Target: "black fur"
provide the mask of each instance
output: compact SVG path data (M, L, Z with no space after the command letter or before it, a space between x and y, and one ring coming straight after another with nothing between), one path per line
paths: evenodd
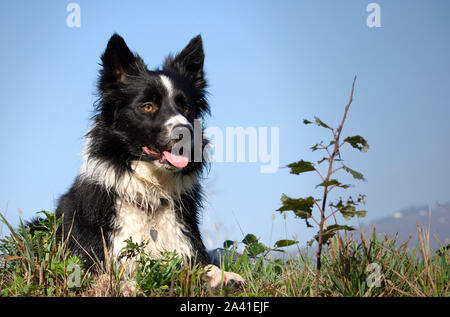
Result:
M204 54L200 35L192 39L182 52L175 56L169 56L164 63L162 68L149 71L141 58L130 51L122 37L115 33L110 39L104 53L101 57L102 63L98 84L99 100L96 105L92 128L86 135L90 142L85 150L88 159L108 163L118 179L125 173L132 173L130 162L140 160L153 162L159 159L143 153L143 146L148 146L158 151L170 150L174 141L167 139L163 125L166 119L178 112L183 114L190 123L210 112L206 97L206 82L203 69ZM57 217L63 217L63 225L60 231L66 238L69 234L69 247L84 258L87 268L92 265L95 259L104 260L103 238L108 249L111 245L111 237L115 229L116 203L117 193L97 180L93 180L80 174L76 179L69 191L61 197L56 212ZM204 246L198 226L199 212L202 207L202 189L198 180L189 193L182 193L180 201L175 201L177 220L187 228L185 233L199 262L209 264L209 258ZM190 162L186 167L177 170L172 167L169 172L200 176L205 166L205 162ZM175 96L171 101L161 84L160 75L165 75L173 83ZM155 113L144 113L141 105L148 101L158 109Z

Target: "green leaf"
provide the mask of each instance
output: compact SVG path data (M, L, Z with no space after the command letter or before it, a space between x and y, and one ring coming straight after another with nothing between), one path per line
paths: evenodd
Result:
M346 220L350 220L354 216L357 214L356 208L353 206L347 205L340 209L339 210L343 216Z
M249 245L253 243L258 243L258 239L255 235L251 234L247 234L242 241L244 244Z
M356 229L350 226L344 225L332 224L334 225L329 226L325 232L335 232L341 230L352 231Z
M365 217L367 213L367 211L365 210L358 210L360 211L356 211L356 216L359 218Z
M246 248L250 255L254 257L269 249L263 244L258 242L254 242L247 245Z
M369 146L366 140L362 137L358 135L356 136L348 137L343 141L349 143L351 146L363 152L366 152L369 148Z
M341 200L336 204L331 203L330 206L335 208L339 210L339 211L347 221L356 216L359 218L364 217L366 216L367 212L366 210L357 210L355 206L359 205L360 203L365 201L365 197L364 195L360 195L356 201L355 201L350 197L345 204L344 204L342 200Z
M278 241L273 245L277 248L287 247L298 243L300 242L293 240L280 240Z
M285 251L286 250L278 249L270 249L271 252L277 252L284 253Z
M305 125L309 124L313 123L312 122L306 119L304 119L303 122Z
M333 185L337 185L338 186L342 184L335 179L330 179L332 180L325 181L317 185L316 184L316 188L320 186L324 187L328 187Z
M351 174L354 178L359 180L366 181L366 180L363 175L363 174L348 167L344 165L343 166L344 170Z
M315 121L317 124L317 125L321 126L325 128L331 129L331 127L330 127L325 123L317 117L314 117Z
M354 228L346 225L341 225L335 224L330 226L325 230L323 231L322 236L322 244L323 244L327 243L329 239L335 235L337 231L343 230L352 231L354 230ZM314 237L317 242L319 242L319 234L318 234Z
M230 240L226 240L225 242L224 240L223 246L224 248L228 248L233 246L234 245L234 241Z
M301 173L307 172L315 170L313 163L301 160L298 162L289 164L287 167L291 168L291 174L295 174L297 175Z
M319 143L309 148L313 151L311 152L313 152L319 149L319 148L321 149L323 148L322 144Z
M315 201L314 198L310 196L304 199L302 198L294 199L287 196L283 194L281 199L282 203L282 207L276 210L280 212L287 211L293 211L296 216L303 219L310 218L312 213L312 209Z

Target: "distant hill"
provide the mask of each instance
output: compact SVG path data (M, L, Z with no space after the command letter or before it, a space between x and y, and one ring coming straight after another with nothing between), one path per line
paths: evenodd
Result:
M376 228L378 234L387 234L392 236L398 233L398 242L404 242L412 235L410 246L414 246L418 240L417 222L427 229L430 224L430 247L435 250L439 248L439 244L435 237L439 238L441 244L445 245L450 242L450 203L431 206L427 206L411 207L398 211L391 215L365 223L361 223L362 230L367 233L372 231L375 224Z

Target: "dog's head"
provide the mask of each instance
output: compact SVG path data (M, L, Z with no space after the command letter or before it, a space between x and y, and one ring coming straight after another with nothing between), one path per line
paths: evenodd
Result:
M114 34L110 39L101 58L102 64L98 86L100 96L95 119L95 127L90 132L91 145L89 150L90 154L121 164L127 164L134 160L148 161L170 171L188 171L198 166L194 160L194 142L194 120L202 118L209 110L205 94L206 83L203 70L204 56L201 36L194 37L178 55L167 57L161 69L149 70L140 56L131 52L121 36Z

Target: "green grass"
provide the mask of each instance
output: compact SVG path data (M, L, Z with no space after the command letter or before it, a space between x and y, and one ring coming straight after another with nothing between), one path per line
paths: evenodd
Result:
M369 236L362 235L358 240L339 234L332 238L328 247L324 249L320 289L321 296L449 296L449 255L448 248L442 247L436 252L430 249L430 233L418 226L419 237L415 246L411 246L411 240L401 243L394 237L379 237L375 231ZM231 296L296 297L313 296L315 269L315 261L299 250L295 256L283 255L284 260L270 258L262 255L253 257L245 250L239 255L233 245L229 246L230 254L222 260L221 269L238 273L245 279L246 283L242 289L221 288L216 290L209 289L205 281L205 268L195 263L186 266L183 259L172 253L168 252L158 259L152 258L143 252L144 244L137 245L130 241L123 254L126 261L131 261L131 257L138 255L137 269L133 277L137 286L134 296ZM0 218L10 231L10 235L0 240L0 296L124 296L121 282L126 274L123 265L116 262L107 261L106 265L98 265L96 274L80 269L81 259L70 252L64 241L56 238L55 229L58 222L51 213L44 213L46 219L41 223L47 230L31 234L25 226L21 225L16 229L9 225L0 213ZM367 269L372 262L379 269L380 283L372 286L368 277L375 272Z

